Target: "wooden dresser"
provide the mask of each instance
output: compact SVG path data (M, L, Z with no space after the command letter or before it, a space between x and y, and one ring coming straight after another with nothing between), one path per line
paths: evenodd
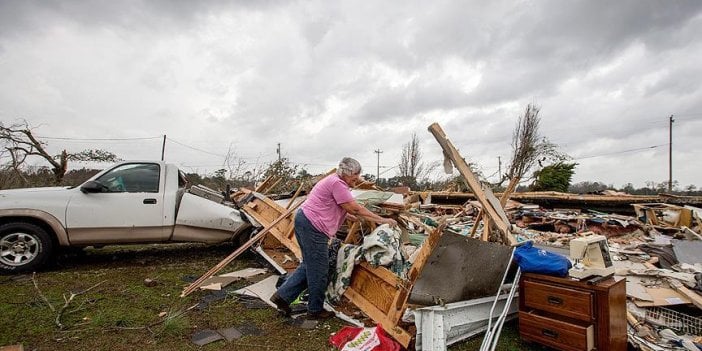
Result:
M559 350L570 351L592 350L603 351L623 351L627 350L626 319L626 297L625 278L610 278L593 285L568 278L562 278L530 273L524 273L521 278L519 284L520 291L519 324L520 335L524 340L536 342Z

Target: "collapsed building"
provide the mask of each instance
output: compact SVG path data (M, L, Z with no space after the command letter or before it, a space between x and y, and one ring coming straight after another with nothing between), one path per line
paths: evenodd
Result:
M619 210L605 213L607 201L600 197L590 209L582 196L553 193L541 194L552 201L576 202L577 207L548 209L539 205L530 194L515 194L503 209L488 187L481 184L438 125L429 126L447 157L458 170L471 193L421 192L387 193L369 186L354 190L355 199L381 215L396 218L400 226L395 239L384 242L378 238L388 229L360 221L346 224L333 248L338 255L350 263L333 273L330 299L337 303L332 308L350 323L361 325L378 324L403 347L440 351L451 344L486 331L489 336L494 324L520 315L520 332L525 339L564 349L625 349L627 341L640 349L659 350L699 343L702 339L702 249L702 210L695 206L658 201L660 197L639 199L616 193L611 203ZM265 192L278 182L272 176L254 190L241 189L230 198L261 229L244 245L184 290L183 296L206 284L207 280L246 249L253 248L281 275L294 270L302 255L293 233L294 210L303 202L302 186L287 200L275 200ZM592 282L570 282L521 274L512 262L513 248L528 241L544 249L569 256L570 241L592 233L605 237L615 276ZM561 298L584 295L582 316L569 310L562 313L568 318L559 319L554 311L569 303ZM525 294L525 286L541 286L556 292L544 297L548 303L542 307ZM558 322L572 329L572 341L546 327ZM527 331L532 326L534 322L543 335L533 336ZM514 299L517 285L521 288L519 299ZM621 210L627 200L631 209ZM266 283L274 287L275 279ZM259 296L267 302L269 296ZM344 274L346 279L335 279Z

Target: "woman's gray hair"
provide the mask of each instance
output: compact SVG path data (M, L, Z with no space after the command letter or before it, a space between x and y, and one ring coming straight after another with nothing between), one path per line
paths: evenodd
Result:
M339 163L336 173L340 176L348 176L360 174L361 170L361 166L359 162L352 158L348 157L344 157Z

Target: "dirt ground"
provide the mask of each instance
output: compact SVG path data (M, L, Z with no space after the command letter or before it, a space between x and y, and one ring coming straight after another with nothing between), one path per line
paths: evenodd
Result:
M25 350L326 350L333 350L328 341L329 336L343 327L344 323L336 318L322 323L312 330L292 326L272 308L243 300L230 292L208 303L191 309L194 305L213 299L209 292L198 291L184 298L179 297L182 289L234 250L231 245L212 246L189 244L170 245L118 246L59 255L56 265L34 275L0 276L0 345L23 344ZM205 329L221 329L230 327L251 330L254 334L230 341L219 341L200 347L191 342L192 334ZM512 322L505 325L497 350L544 350L539 347L523 343L519 338L516 323ZM262 262L255 254L247 253L227 266L220 274L249 267L264 267ZM482 336L453 345L449 350L478 350ZM235 282L228 291L244 287L251 282ZM155 285L144 283L147 278L156 281Z

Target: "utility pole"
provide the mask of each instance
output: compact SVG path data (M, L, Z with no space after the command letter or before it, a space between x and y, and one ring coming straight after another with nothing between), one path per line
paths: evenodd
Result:
M161 157L161 161L164 161L165 150L166 136L164 133L162 147Z
M282 162L281 161L281 147L280 149L281 144L279 143L277 143L277 149L276 151L278 155L278 163Z
M502 178L501 169L501 158L502 157L498 156L498 180L499 182Z
M377 154L377 171L376 180L376 184L378 184L379 180L379 161L380 153L384 152L383 151L379 149L373 151Z
M669 177L668 188L668 192L672 192L672 126L674 121L673 116L672 114L669 118Z

